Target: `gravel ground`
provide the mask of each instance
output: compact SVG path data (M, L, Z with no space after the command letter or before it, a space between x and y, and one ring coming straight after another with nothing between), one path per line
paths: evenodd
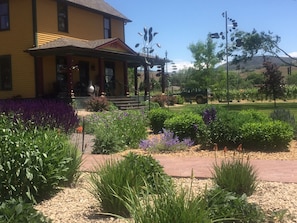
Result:
M99 204L90 193L88 190L87 178L87 174L83 174L75 188L63 188L56 196L49 200L43 202L34 207L53 220L53 223L111 223L109 222L117 223L128 222L122 219L116 219L112 217L105 217L100 214ZM260 182L254 194L248 198L250 202L258 203L264 210L271 211L275 211L285 209L292 215L297 213L297 184L287 184L272 182ZM209 179L193 179L193 188L196 193L204 191L206 184L209 189L212 185L212 181ZM180 185L184 187L189 187L191 179L187 178L175 179L177 185ZM292 216L292 219L286 219L284 222L288 223L293 222L297 222L297 218Z
M52 198L41 203L34 207L53 220L53 223L110 223L108 222L118 223L127 222L127 220L113 218L100 215L100 205L87 189L88 187L87 179L88 175L84 173L74 188L61 188L61 191ZM254 194L248 198L249 201L259 204L265 211L279 211L285 209L291 215L291 219L287 219L283 222L290 223L297 223L297 184L291 183L267 182L260 181ZM253 152L245 154L251 159L262 159L297 160L297 142L293 140L288 151L280 153L267 153ZM189 151L171 154L175 156L187 156L214 157L214 151L202 151L196 152L197 148L191 148ZM193 179L193 188L197 193L204 190L206 185L210 188L213 182L209 179ZM188 188L192 179L184 178L175 179L177 185L181 185ZM222 150L217 152L217 158L226 156ZM80 137L78 136L74 136L76 140ZM138 153L144 153L140 149Z

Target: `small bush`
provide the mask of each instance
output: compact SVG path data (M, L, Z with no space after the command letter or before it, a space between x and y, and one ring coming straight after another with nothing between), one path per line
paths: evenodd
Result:
M94 121L90 119L86 119L89 125L93 126L95 136L93 153L107 154L119 152L124 150L128 148L137 148L141 139L147 138L147 124L146 115L140 111L132 111L119 111L99 113L94 116L92 116Z
M245 110L238 112L229 111L224 109L221 109L216 112L214 120L213 119L210 123L209 119L207 125L209 138L208 142L211 146L215 143L219 145L231 147L235 147L242 142L242 131L241 127L246 123L257 122L267 122L270 120L269 117L264 115L259 112L252 110Z
M159 109L154 109L149 111L148 114L148 116L151 128L154 134L156 134L160 132L162 132L163 127L164 129L164 124L165 120L166 120L173 116L173 113L171 112L167 109L161 108L157 108Z
M297 133L297 126L294 115L289 112L291 111L284 109L275 109L270 115L270 116L273 120L277 120L285 122L292 126L292 127L294 131L294 136L296 139Z
M182 188L178 191L169 188L168 187L164 193L160 193L154 196L149 196L148 192L142 197L137 196L133 190L130 188L129 198L126 205L130 211L135 222L141 223L162 222L191 223L195 223L200 222L207 223L216 222L211 220L207 209L202 196L194 196L191 190L187 190Z
M0 141L1 145L0 168L0 202L13 198L20 197L25 201L29 201L34 202L48 196L54 192L57 186L72 179L78 170L79 164L74 165L75 162L80 162L77 152L71 150L78 150L71 145L67 136L55 130L38 128L32 126L28 127L28 121L25 126L23 121L12 115L10 116L1 115L0 122ZM76 169L69 170L75 166Z
M288 124L284 122L280 121L268 121L270 122L256 123L246 123L241 127L242 137L242 142L245 148L252 150L260 150L279 151L287 149L290 142L293 138L293 128Z
M77 114L74 110L72 106L62 101L57 100L35 99L28 100L22 99L17 100L7 100L1 101L0 106L0 113L4 113L7 115L11 113L18 114L21 119L25 122L34 122L35 126L51 128L52 129L56 128L71 134L78 125L79 121Z
M97 112L108 111L109 109L109 103L106 97L102 96L99 97L95 96L90 99L86 101L87 109L89 111L93 112Z
M165 174L161 165L154 159L150 156L143 156L130 153L122 160L118 161L110 161L99 167L97 171L91 174L90 181L92 188L92 193L100 202L103 213L104 212L110 213L126 217L130 216L130 212L125 205L128 197L128 191L126 187L133 188L137 195L141 194L144 190L148 190L151 193L155 194L164 192L165 185L168 187L172 187L171 178Z
M150 152L173 152L177 151L184 150L194 144L194 142L189 139L185 139L181 141L179 140L177 136L174 136L174 133L170 132L165 129L163 129L163 133L160 137L156 137L152 139L148 140L142 140L139 147Z
M185 99L180 95L173 96L175 97L175 103L178 104L184 104L185 103Z
M152 97L151 101L159 104L160 107L165 107L165 103L166 105L168 101L168 99L167 95L157 95L153 97Z
M46 218L43 214L36 211L31 203L26 203L24 202L20 199L10 199L0 204L0 223L47 223L51 222L50 220Z
M266 222L265 219L266 217L264 212L258 205L254 204L248 203L247 198L245 194L238 196L238 194L234 193L218 187L210 190L205 193L204 197L208 212L211 219L225 219L218 222L239 222L237 223L244 222Z
M174 116L168 119L164 122L164 127L168 130L172 131L175 135L179 137L179 140L183 140L189 138L195 143L203 143L206 139L207 134L206 127L206 126L203 121L201 116L196 114L190 113L184 113L182 114L174 115Z
M243 158L239 159L239 158L234 157L231 159L227 159L223 160L220 164L216 163L214 165L212 174L214 183L219 186L219 187L228 191L233 192L239 195L245 194L249 196L255 191L257 184L256 185L257 177L256 172L253 167L248 160L243 162Z

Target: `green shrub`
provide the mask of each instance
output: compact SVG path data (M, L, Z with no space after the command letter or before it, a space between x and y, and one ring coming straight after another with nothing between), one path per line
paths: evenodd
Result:
M124 150L128 148L137 148L141 139L147 138L147 123L146 116L143 112L139 111L132 111L119 111L98 113L98 114L92 116L92 119L85 119L89 126L93 128L95 136L93 153L107 154L119 152Z
M103 212L111 213L125 217L130 216L130 212L125 205L128 197L128 192L127 187L132 188L139 194L143 193L143 190L147 190L151 193L164 193L165 185L168 187L172 187L172 182L170 177L164 173L162 166L153 158L150 156L143 156L130 153L125 156L123 160L117 161L107 161L104 165L100 166L96 172L91 173L90 180L93 195L97 198L100 203Z
M87 109L89 111L96 112L100 112L109 110L109 103L106 97L102 96L99 97L95 96L90 99L86 101Z
M24 202L20 199L10 199L0 204L0 223L47 223L52 222L40 213L36 211L31 203L26 203Z
M144 196L140 197L129 187L129 199L126 201L126 205L130 211L135 222L141 223L162 222L195 223L199 222L207 223L216 222L211 220L207 209L202 196L194 196L191 190L187 190L182 188L177 192L171 188L167 188L165 192L152 196L147 192Z
M148 116L151 128L154 134L156 134L160 132L162 132L163 127L164 129L164 124L165 120L166 120L173 116L173 113L167 109L161 108L156 108L158 109L153 109L148 112Z
M280 121L268 121L270 122L256 123L246 123L241 127L242 137L242 143L245 148L253 150L262 150L279 151L287 149L290 142L293 138L293 128L288 124L284 122Z
M185 103L185 99L180 95L176 95L175 97L174 95L176 104L184 104Z
M221 188L215 188L205 192L204 196L207 207L208 212L211 219L226 219L218 222L228 222L232 223L251 222L255 223L266 222L265 219L266 217L264 212L258 205L249 203L248 202L245 194L239 196L232 192L225 190Z
M253 167L248 160L244 162L242 157L241 159L233 157L232 159L227 159L223 160L220 164L216 163L214 165L212 174L214 183L219 186L219 187L228 191L233 192L239 195L245 194L249 196L253 193L256 188L257 174Z
M0 141L1 145L0 168L0 202L14 198L20 197L25 201L30 201L34 202L48 196L54 192L57 186L72 179L78 170L79 164L74 165L74 160L80 163L77 152L72 152L77 150L69 141L67 136L55 130L36 128L32 126L24 125L23 121L14 116L8 116L2 115L0 119ZM77 169L69 170L76 165Z
M277 120L285 122L292 126L292 127L294 131L294 136L296 139L297 133L297 126L294 115L290 113L290 111L286 109L282 109L278 108L280 109L275 109L270 115L270 116L273 120Z
M214 142L222 147L226 146L231 147L235 147L242 142L242 131L241 127L246 123L255 122L267 122L271 119L257 111L251 110L245 110L238 112L230 111L223 109L219 109L216 114L216 119L207 126L208 127L209 139L208 143L213 146Z
M195 143L203 143L206 139L207 134L206 127L206 126L203 121L201 116L193 113L184 113L176 115L175 115L164 122L164 127L168 130L172 131L176 135L179 137L179 140L183 140L189 138Z

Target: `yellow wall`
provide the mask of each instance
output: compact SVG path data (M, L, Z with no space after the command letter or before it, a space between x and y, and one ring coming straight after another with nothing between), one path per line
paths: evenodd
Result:
M38 45L41 45L49 41L56 39L60 37L71 37L90 40L100 39L104 39L103 30L103 16L92 12L73 7L72 6L68 7L68 33L58 31L57 4L55 1L37 1L38 15ZM124 24L122 20L111 19L112 29L112 37L116 37L120 38L124 40Z
M35 80L35 72L34 57L24 51L34 46L32 10L32 0L9 0L10 18L10 30L0 32L0 55L11 55L12 69L12 90L8 91L0 91L0 98L8 98L19 95L25 98L36 97ZM50 0L37 0L37 34L38 40L37 44L40 45L63 36L69 36L77 38L93 40L94 39L103 39L103 16L95 13L72 7L68 7L68 23L69 33L58 32L57 11L57 5L56 1ZM43 58L44 74L44 91L48 94L53 92L52 85L56 78L56 57L52 55ZM111 19L112 29L112 37L118 37L124 40L124 25L122 20ZM77 60L90 61L90 80L96 80L98 74L98 59L94 58L77 58ZM75 77L74 75L74 81L76 81Z
M23 97L35 97L35 87L34 66L34 62L29 54L23 51L33 46L32 16L31 0L13 0L9 1L10 17L10 30L0 32L0 41L1 45L0 50L0 55L11 55L12 69L12 91L0 91L0 98L9 98L17 95L21 95Z

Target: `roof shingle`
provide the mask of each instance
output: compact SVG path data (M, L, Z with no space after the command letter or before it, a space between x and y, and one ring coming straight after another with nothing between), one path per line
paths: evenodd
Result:
M104 13L117 17L126 21L127 22L131 22L131 20L130 20L120 12L107 3L103 0L66 0L69 2L78 5L95 10L99 12Z

